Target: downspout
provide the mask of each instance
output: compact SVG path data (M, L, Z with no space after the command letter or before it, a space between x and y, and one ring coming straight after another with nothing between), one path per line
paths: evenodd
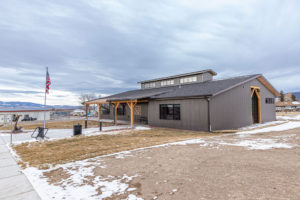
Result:
M208 131L211 132L212 132L211 123L211 116L210 109L211 111L210 105L211 97L210 96L206 97L206 98L208 105Z

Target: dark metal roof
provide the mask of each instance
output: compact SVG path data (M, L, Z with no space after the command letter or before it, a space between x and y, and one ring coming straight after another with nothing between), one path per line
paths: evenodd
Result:
M214 71L210 69L205 70L199 71L187 73L171 76L159 78L148 80L142 81L137 83L144 83L158 81L169 79L177 78L181 77L190 76L198 74L209 73L214 76L215 75L216 75L218 74Z
M146 89L133 90L117 94L111 96L105 97L108 101L126 100L141 99L152 99L186 97L210 96L212 96L219 94L237 86L256 78L261 76L259 73L254 75L243 76L219 80L215 80L198 83L180 85L165 87Z

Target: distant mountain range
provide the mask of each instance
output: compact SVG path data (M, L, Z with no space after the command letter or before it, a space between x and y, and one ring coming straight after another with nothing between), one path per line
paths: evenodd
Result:
M295 95L297 100L300 100L300 92L294 92L293 94Z
M32 108L44 108L44 106L43 104L39 104L30 102L6 102L0 101L0 108ZM58 109L77 109L80 107L78 106L60 105L56 105L50 106L51 105L45 107L51 109L51 108Z

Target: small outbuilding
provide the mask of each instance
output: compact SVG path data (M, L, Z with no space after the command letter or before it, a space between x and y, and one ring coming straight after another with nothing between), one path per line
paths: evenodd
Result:
M6 124L10 122L12 116L15 115L20 115L19 121L27 121L44 120L44 114L46 120L50 120L50 114L51 110L42 108L1 108L0 111L0 123Z
M263 75L259 74L241 76L218 80L212 78L217 74L211 69L166 77L138 82L141 86L140 89L128 91L106 97L85 102L87 110L89 105L94 104L98 105L98 118L114 119L116 124L118 119L131 121L132 127L135 122L142 123L146 123L153 126L205 131L232 129L238 128L256 123L266 122L276 120L275 103L275 97L279 96L278 92L267 80Z

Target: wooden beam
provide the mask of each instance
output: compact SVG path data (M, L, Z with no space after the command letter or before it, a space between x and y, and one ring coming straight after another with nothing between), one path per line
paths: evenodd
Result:
M136 101L131 101L127 102L127 103L129 107L131 112L130 117L131 115L131 128L135 127L134 126L134 109L137 103Z
M280 96L280 95L276 89L262 76L258 77L257 80L261 83L268 89L276 96Z
M115 101L111 101L112 104L113 102L113 104L118 102L119 103L135 102L137 103L150 102L147 100L139 100L136 99L132 100L127 100Z
M260 93L256 88L255 92L257 96L258 100L258 122L261 123L261 98Z
M255 86L251 86L251 101L252 103L252 99L254 92L257 96L258 100L258 123L261 123L261 100L260 91L260 87ZM253 121L253 116L252 109L251 107L252 119Z
M117 109L120 103L118 102L114 102L116 103L112 103L114 104L115 116L115 125L117 125Z

